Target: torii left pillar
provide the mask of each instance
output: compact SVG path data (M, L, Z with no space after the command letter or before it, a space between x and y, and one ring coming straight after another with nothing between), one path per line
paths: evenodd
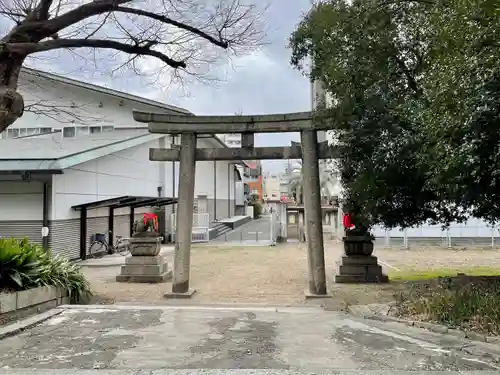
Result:
M165 294L165 298L189 298L195 293L195 289L190 288L189 282L190 278L191 235L193 226L193 218L194 196L196 168L196 156L197 138L195 133L183 133L181 137L180 157L179 174L178 205L176 220L176 231L172 286L172 292Z

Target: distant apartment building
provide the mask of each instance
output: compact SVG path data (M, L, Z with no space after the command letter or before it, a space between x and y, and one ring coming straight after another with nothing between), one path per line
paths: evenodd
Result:
M241 134L221 134L217 136L229 147L232 148L236 148L241 147Z
M247 166L245 166L243 173L245 188L245 194L253 195L257 195L259 199L263 199L263 186L262 169L262 165L260 160L246 160ZM232 148L237 148L242 147L241 134L221 134L217 136L229 147Z
M251 195L257 195L259 199L263 199L263 185L262 166L260 161L247 161L247 170L245 176L245 181L248 186Z
M281 175L277 174L270 174L265 176L263 181L264 187L264 200L279 200L281 197L281 186L282 180Z

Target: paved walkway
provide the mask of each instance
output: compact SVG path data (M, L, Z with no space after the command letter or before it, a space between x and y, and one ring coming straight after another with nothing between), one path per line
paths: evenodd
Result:
M446 374L458 374L458 372L488 370L498 375L500 367L500 348L414 328L395 323L387 323L357 319L341 313L326 312L318 308L300 307L294 308L181 306L159 307L119 306L73 306L40 325L0 341L0 374L4 375L111 374L191 374L190 369L208 370L202 374L225 374L235 370L256 369L251 374L280 374L287 370L291 373L328 373L377 374L372 370L382 370L384 375L401 375L410 369L414 375L429 371L454 371ZM76 370L95 370L82 373Z
M223 242L232 243L263 243L271 242L271 216L263 216L265 217L253 220L211 241L213 243Z

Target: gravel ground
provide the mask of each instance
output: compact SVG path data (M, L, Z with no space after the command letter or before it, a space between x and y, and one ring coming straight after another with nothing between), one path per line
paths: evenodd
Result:
M408 269L430 269L443 268L493 267L498 267L500 270L500 251L496 250L472 248L459 250L440 247L416 247L408 250L396 249L380 249L375 252L381 261L392 266L403 270Z
M190 303L253 303L276 304L304 304L304 293L307 277L305 244L287 244L274 247L262 247L196 246L192 250L191 286L197 289L197 293ZM395 270L439 268L443 267L454 268L479 266L500 267L500 253L490 250L465 250L457 251L438 248L412 248L411 250L389 249L377 249L375 253L385 270L389 274ZM91 282L97 297L95 303L110 303L129 302L150 304L155 303L167 303L162 294L171 289L171 283L155 284L140 284L118 283L114 279L120 270L119 266L111 267L83 267L84 272ZM325 248L327 278L329 282L329 290L333 295L333 299L308 301L307 303L322 304L332 309L343 309L349 304L365 304L392 300L394 293L405 287L397 283L382 285L352 285L332 283L335 267L342 253L341 244L327 243Z

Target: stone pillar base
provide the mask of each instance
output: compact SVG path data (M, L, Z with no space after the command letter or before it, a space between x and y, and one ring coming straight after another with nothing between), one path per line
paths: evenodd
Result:
M128 256L125 261L125 265L121 266L121 274L115 277L117 282L149 283L160 283L172 280L172 271L168 271L168 263L164 256L158 255L156 256Z
M310 289L306 289L304 293L304 294L306 300L315 299L320 299L331 298L334 297L330 294L329 293L325 294L318 294L312 293L308 290Z
M388 276L382 273L382 268L377 261L377 257L373 256L359 255L355 255L351 256L342 256L341 263L338 268L338 271L334 279L336 283L385 283L389 281Z
M190 288L187 292L183 293L171 292L164 294L164 298L169 299L189 299L196 293L196 289L194 289Z

